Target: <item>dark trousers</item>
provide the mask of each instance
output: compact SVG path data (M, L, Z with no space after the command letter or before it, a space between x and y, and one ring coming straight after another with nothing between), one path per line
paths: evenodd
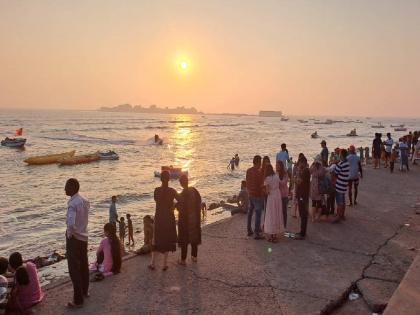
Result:
M309 198L307 199L299 198L298 203L298 207L301 224L300 223L301 226L300 235L304 237L306 235L308 216Z
M394 170L395 162L394 161L390 161L390 171L392 174Z
M89 282L89 272L88 263L87 246L87 242L82 241L78 240L73 237L69 240L66 236L66 251L69 273L73 285L74 293L74 298L73 302L76 304L83 304L83 297L88 294Z
M348 182L348 193L349 197L350 205L353 204L353 200L355 203L358 195L358 191L359 179L350 179ZM354 201L352 197L352 196L353 188L354 186Z
M287 224L287 213L288 207L287 209L288 205L288 197L282 197L282 206L283 218L284 228L286 228Z
M250 197L249 202L247 226L248 233L253 233L251 225L252 219L252 217L255 210L255 228L254 232L258 235L261 231L261 218L263 210L264 205L264 201L263 197Z
M327 215L333 215L335 211L335 192L331 192L333 193L329 193L327 197Z
M188 244L182 244L181 247L181 258L182 260L186 260L187 255L188 251ZM191 256L193 257L197 257L198 253L198 245L196 244L191 244Z

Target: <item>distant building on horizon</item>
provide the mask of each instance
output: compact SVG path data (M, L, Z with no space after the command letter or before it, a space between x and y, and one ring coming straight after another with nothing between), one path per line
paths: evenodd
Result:
M202 112L197 111L197 109L193 107L187 108L183 106L179 106L175 108L171 108L165 107L166 108L161 108L155 105L150 105L149 107L145 107L138 105L133 106L129 104L124 104L111 107L101 107L98 111L115 112L126 112L147 113L151 113L174 114L202 114Z
M282 111L259 111L259 116L264 117L283 117Z

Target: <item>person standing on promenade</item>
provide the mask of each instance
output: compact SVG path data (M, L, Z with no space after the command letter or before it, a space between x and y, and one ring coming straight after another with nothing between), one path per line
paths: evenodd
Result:
M408 158L409 151L409 147L407 144L407 138L408 137L404 136L399 144L400 156L400 171L403 171L405 166L407 171L409 171L409 166L408 162L409 156Z
M412 151L411 149L412 157L411 155L412 164L416 164L416 158L418 150L417 147L418 147L419 139L419 133L418 131L414 131L413 135L412 146Z
M381 150L382 141L381 140L381 134L379 133L375 133L375 137L372 144L372 153L374 160L374 168L376 169L380 168Z
M312 222L314 222L320 218L322 210L322 196L319 188L320 182L321 177L325 176L326 172L325 168L322 164L322 159L320 155L317 155L315 158L313 163L310 168L311 180L311 186L310 193L312 201L311 218Z
M169 251L173 252L176 251L177 235L174 211L174 200L179 201L179 196L175 189L169 187L170 175L168 171L163 171L160 176L162 184L161 186L156 188L154 192L154 199L156 203L156 208L154 220L154 231L153 248L151 262L148 267L151 271L155 269L156 252L162 253L164 258L162 271L166 271L168 269L167 260Z
M68 204L67 214L66 247L66 253L70 277L72 281L74 293L73 301L68 303L68 308L79 308L83 306L84 297L88 297L89 281L89 271L87 250L88 240L88 218L90 206L89 202L79 194L79 190L80 186L78 180L74 178L71 178L67 180L65 187L65 194L70 197Z
M328 165L329 152L327 147L326 145L326 141L322 139L321 144L322 149L320 154L322 162L322 166L327 167Z
M277 242L277 235L284 231L283 215L282 206L282 198L280 190L280 179L278 174L274 172L274 169L270 163L266 168L266 172L264 182L265 190L268 196L267 195L266 213L264 221L264 232L269 235L268 242Z
M348 181L350 168L349 163L347 160L348 151L343 148L340 152L340 162L335 166L336 184L336 194L337 214L336 218L332 223L337 223L341 221L341 220L345 220L345 194L347 190Z
M298 160L298 168L299 168L297 181L296 182L296 196L298 203L298 207L300 219L300 232L296 234L295 239L300 240L305 239L306 235L308 216L309 199L310 191L310 173L306 157L302 154Z
M279 177L280 181L279 188L280 186L280 191L282 199L282 203L283 221L284 227L286 230L287 224L287 219L288 199L289 193L287 184L288 182L288 175L285 169L284 164L280 161L279 160L276 164L276 171Z
M263 236L261 234L261 216L264 205L263 190L263 174L261 168L261 155L256 155L253 159L253 167L249 168L246 173L246 184L248 192L250 205L248 210L247 225L248 236L252 236L255 232L255 239L263 239ZM253 212L255 212L255 229L256 230L252 231L251 224L252 220Z
M179 180L180 184L184 188L180 194L180 200L177 207L179 212L178 225L178 243L181 250L181 258L178 263L185 266L188 250L188 244L191 244L191 259L193 262L197 262L198 246L201 242L201 196L196 188L188 186L188 178L186 175L182 175Z
M359 157L357 156L355 147L352 144L349 148L349 154L347 158L347 160L349 164L350 169L349 170L348 192L349 198L349 206L357 205L357 200L359 180L359 175L361 179L362 177L363 179L363 172L361 162ZM354 185L354 199L353 201L352 189ZM388 160L388 158L387 157L386 164Z
M390 156L391 158L392 147L394 143L393 139L391 138L391 134L389 133L387 133L387 138L384 142L385 150L385 168L387 168L389 164Z
M112 196L111 201L111 203L109 211L109 223L113 224L116 229L116 223L119 222L118 217L118 215L116 207L116 196Z

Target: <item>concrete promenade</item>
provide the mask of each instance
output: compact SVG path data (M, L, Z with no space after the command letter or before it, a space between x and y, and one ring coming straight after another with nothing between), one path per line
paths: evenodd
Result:
M420 247L420 214L420 208L415 207L420 189L420 167L413 167L412 172L390 174L388 170L365 169L365 177L360 183L359 206L347 209L347 221L339 224L321 223L309 223L307 240L302 241L283 239L276 244L246 238L246 216L238 215L206 227L203 231L203 243L199 248L199 261L196 265L189 261L186 267L175 264L180 252L170 254L169 268L165 273L158 268L154 271L148 270L149 257L135 257L124 262L122 273L91 285L91 296L80 310L66 310L65 305L72 297L72 286L66 283L47 291L45 300L34 310L35 314L243 314L370 314L374 311L382 311L405 275ZM353 302L347 299L349 292L355 290L361 292L361 297ZM298 220L289 216L289 230L294 231L298 229Z

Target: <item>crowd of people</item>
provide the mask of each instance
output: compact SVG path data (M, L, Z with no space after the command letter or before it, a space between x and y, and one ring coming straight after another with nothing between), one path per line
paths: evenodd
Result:
M314 223L321 220L336 223L346 220L346 206L357 206L359 181L363 176L363 165L370 163L369 148L356 148L352 145L348 148L337 148L330 153L324 139L319 154L311 161L301 152L295 164L289 154L286 144L282 144L273 165L268 156L254 155L253 166L246 171L246 180L241 181L241 189L237 198L238 208L234 212L247 213L247 235L258 240L265 239L269 242L278 242L279 238L286 237L302 240L306 238L308 219ZM66 218L66 253L69 273L73 286L74 296L67 305L70 309L83 307L84 299L89 297L89 282L102 280L121 271L125 237L128 229L128 245L134 245L133 226L130 214L119 218L116 206L117 196L112 197L109 212L109 221L103 226L104 237L101 241L96 252L96 260L89 265L88 260L88 223L90 204L79 192L80 185L77 179L69 178L65 185L65 193L69 197ZM177 247L182 251L177 263L181 266L187 265L188 244L191 248L191 262L198 263L198 247L201 243L201 214L206 208L197 189L189 186L188 176L183 175L178 179L183 190L179 193L169 185L170 177L169 171L162 171L160 176L161 186L155 189L154 198L156 205L154 218L148 215L143 218L144 230L144 244L137 254L151 254L151 260L148 268L154 272L159 254L163 255L162 271L168 270L168 253L176 251ZM30 312L31 307L42 301L44 295L39 282L36 266L32 262L23 260L20 253L15 252L7 259L0 256L0 314L5 314L10 310L25 314ZM415 132L409 137L403 137L396 143L388 132L386 140L382 141L381 134L376 134L372 146L372 154L375 169L380 167L382 161L393 172L397 158L401 161L400 170L409 170L408 162L411 154L412 163L420 150L418 138L420 133ZM300 216L300 230L296 233L291 233L288 228L288 213L289 201L291 201L292 217ZM232 159L232 164L237 166L240 157L236 155ZM178 210L178 220L175 219L174 209ZM119 232L117 236L117 223Z

